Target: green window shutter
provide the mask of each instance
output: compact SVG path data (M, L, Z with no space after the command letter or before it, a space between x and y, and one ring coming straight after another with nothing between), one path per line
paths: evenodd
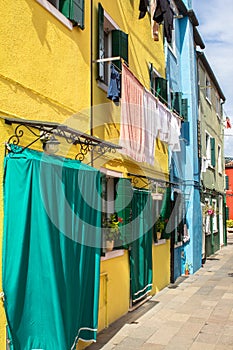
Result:
M99 2L98 4L98 59L104 58L104 10L101 4ZM103 82L104 76L104 63L102 62L100 63L98 63L98 79L102 80Z
M132 202L133 192L130 180L128 179L123 178L119 178L118 181L117 186L116 184L117 193L115 201L115 210L118 216L122 218L123 219L123 223L120 227L123 240L123 244L126 248L131 242L132 236L132 226L131 222L132 218L131 219L132 213Z
M173 110L180 115L181 114L182 106L182 102L181 104L182 98L182 93L180 92L172 92L171 95L171 104L172 110Z
M119 30L113 30L112 33L112 56L114 57L119 56L125 60L128 64L128 34L125 33ZM114 63L120 70L121 68L121 62L116 61L116 63Z
M226 206L225 209L226 220L229 220L229 207Z
M186 98L182 98L181 101L181 115L184 119L186 122L188 119L188 99Z
M84 0L60 0L59 5L59 10L69 19L75 24L79 26L82 29L84 29L84 6L85 8Z
M229 176L225 175L225 189L228 190L229 190Z
M190 141L190 133L189 122L185 121L186 122L182 122L181 129L181 138L185 140L188 145Z
M153 94L154 92L153 93L154 86L153 82L154 80L153 67L153 63L150 63L149 71L150 79L150 90Z
M159 77L156 77L155 80L155 95L158 96L159 100L163 103L167 104L168 97L167 94L167 80L163 78Z
M216 164L215 153L215 139L213 138L210 139L211 143L211 164L214 168Z

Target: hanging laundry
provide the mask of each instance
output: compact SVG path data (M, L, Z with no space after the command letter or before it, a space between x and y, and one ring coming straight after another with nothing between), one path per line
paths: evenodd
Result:
M155 139L157 136L158 132L161 128L161 124L159 116L159 110L157 107L157 100L149 91L145 90L144 93L144 109L145 131L145 161L149 164L154 165L155 149Z
M167 39L167 43L171 43L172 37L173 23L173 19L174 13L170 5L170 2L167 0L157 0L157 3L153 18L153 20L160 24L163 22L164 22L164 34Z
M121 101L121 117L120 134L120 138L119 143L122 148L121 152L129 156L135 160L139 162L145 162L145 154L144 150L145 144L145 127L143 113L143 103L144 89L140 82L136 78L130 71L125 64L122 64L122 78Z
M165 105L163 105L159 100L158 104L160 123L159 136L160 140L164 142L168 142L169 131L170 125L171 112L167 109Z
M231 122L229 117L226 117L225 126L225 128L228 128L226 129L231 128Z
M152 37L154 40L155 41L159 41L159 24L155 21L153 20L153 16L156 8L157 0L151 0L150 5L151 22L151 25Z
M172 114L171 115L170 122L170 126L168 136L168 143L170 147L171 151L175 152L179 152L181 150L180 145L180 140L179 138L180 134L181 122L177 117Z
M149 0L140 0L139 7L140 14L139 15L139 19L141 19L145 17L149 4Z
M110 82L108 88L107 98L111 99L114 102L119 102L120 97L121 93L120 89L120 75L116 68L112 65L111 64L111 69Z

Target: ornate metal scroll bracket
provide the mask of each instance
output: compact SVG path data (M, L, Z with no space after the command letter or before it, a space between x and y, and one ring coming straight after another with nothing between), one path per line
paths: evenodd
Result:
M6 143L6 151L16 153L23 152L24 149L30 148L33 144L39 140L45 142L53 136L61 137L65 140L67 144L74 145L78 145L78 152L75 156L75 160L83 161L89 152L95 152L96 156L94 160L102 156L107 152L116 152L117 149L121 149L121 147L109 142L71 128L65 125L47 122L28 120L17 119L4 117L0 117L0 118L5 120L5 123L9 125L16 124L14 132L10 137ZM30 142L25 146L21 146L23 138L26 136L27 131L30 135Z

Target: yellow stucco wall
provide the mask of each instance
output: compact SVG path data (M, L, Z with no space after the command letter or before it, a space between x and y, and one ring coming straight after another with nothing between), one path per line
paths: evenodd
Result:
M170 240L166 240L166 244L154 244L153 247L152 251L153 263L153 287L151 293L152 294L156 294L170 283Z

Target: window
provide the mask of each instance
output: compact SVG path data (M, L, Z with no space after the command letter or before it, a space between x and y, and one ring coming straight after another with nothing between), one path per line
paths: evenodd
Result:
M210 139L211 149L211 166L214 167L215 167L216 163L215 150L215 139L213 138Z
M211 163L211 148L210 139L211 139L209 134L207 132L206 134L206 155L207 165L208 167Z
M167 105L168 98L167 87L167 80L163 78L156 76L156 74L154 73L152 74L151 75L151 91L154 95L158 97L158 98L162 103Z
M217 232L218 231L217 216L217 202L214 198L212 201L212 205L214 212L213 216L212 223L213 232Z
M221 108L220 99L217 93L216 95L216 113L219 118L221 117Z
M98 7L98 59L106 58L110 57L108 58L119 56L128 62L128 35L120 30L118 26L114 21L103 8L99 2ZM109 81L110 73L110 67L109 62L100 62L98 65L98 79L106 85L108 85ZM114 61L114 63L120 70L121 66L120 61Z
M176 20L173 21L173 26L171 42L169 44L168 42L168 47L175 57L176 55ZM172 7L173 12L175 15L176 16L180 15L179 14L179 13L175 4L174 0L171 0L170 3L171 9Z
M171 91L171 109L175 111L177 114L181 115L182 111L182 93L180 92L175 92Z
M229 190L229 176L227 175L225 175L225 190Z
M215 152L215 139L211 137L207 132L206 134L206 155L207 165L213 167L215 167L216 163Z
M81 29L84 29L84 0L46 0L50 3L57 9L66 17L71 21L72 21L74 25L78 25Z
M205 215L205 233L208 234L206 235L211 234L211 226L210 215ZM209 199L205 199L205 205L209 207L210 205L210 201Z
M114 246L110 249L122 249L123 243L125 248L129 242L130 244L131 234L131 211L132 189L130 180L119 177L108 175L109 171L107 171L107 174L103 176L102 188L103 192L103 213L102 217L103 229L103 246L107 251L107 241L114 241ZM113 228L110 233L109 227Z
M222 173L222 156L221 147L222 146L218 145L218 159L217 157L218 161L218 171L221 175Z
M211 103L211 83L209 78L207 74L206 76L206 82L205 86L206 98L208 101L209 102Z

